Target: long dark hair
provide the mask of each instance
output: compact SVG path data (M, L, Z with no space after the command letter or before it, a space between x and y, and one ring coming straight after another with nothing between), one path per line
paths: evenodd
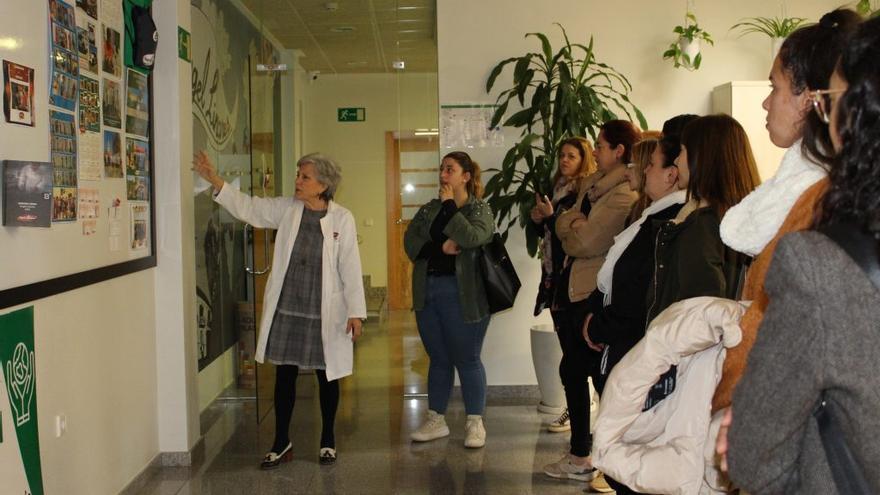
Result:
M880 237L880 18L875 18L861 23L843 54L838 67L839 73L850 85L838 103L838 119L840 130L841 148L830 172L830 187L823 201L821 225L841 221L854 222L865 231Z
M785 41L780 49L778 56L785 71L792 81L792 91L796 96L808 89L822 89L828 87L828 82L841 53L845 48L849 37L861 20L860 14L848 9L837 9L824 15L819 22L796 30ZM802 151L806 157L817 164L827 168L832 162L834 154L827 125L813 112L808 112L805 116L803 123Z
M678 156L680 152L680 144L681 135L685 126L700 116L693 114L682 114L671 118L664 122L660 144L661 150L664 156L664 168L674 165L674 161Z
M457 162L464 172L470 173L472 179L466 183L467 193L477 199L482 199L483 188L481 180L481 170L479 164L471 159L467 153L462 151L454 151L445 155L444 159L449 158Z
M700 117L687 124L681 136L681 143L687 151L688 165L690 176L688 183L688 197L698 201L705 200L721 218L729 208L738 203L761 183L747 134L738 121L728 115L718 114Z
M632 147L638 142L641 136L640 132L631 122L617 119L607 121L600 126L600 131L604 133L605 140L614 148L620 145L624 146L624 152L621 158L622 163L627 164L631 162Z

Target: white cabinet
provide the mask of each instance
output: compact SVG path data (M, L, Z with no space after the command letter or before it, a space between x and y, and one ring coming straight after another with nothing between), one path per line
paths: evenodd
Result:
M762 103L770 91L769 81L734 81L715 87L712 93L712 113L724 113L732 116L743 126L749 138L753 151L761 179L766 180L774 175L779 165L785 150L777 147L770 141L766 126L766 112L762 107Z

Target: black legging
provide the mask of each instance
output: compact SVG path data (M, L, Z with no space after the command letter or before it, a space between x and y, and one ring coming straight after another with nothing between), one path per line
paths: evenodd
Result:
M282 451L289 443L289 427L294 407L296 392L296 382L299 370L298 366L290 365L276 365L276 380L274 392L276 428L275 439L272 451L277 453ZM319 387L320 408L322 417L321 447L335 448L334 425L339 399L339 380L328 381L325 370L315 370Z
M560 376L565 392L571 427L570 454L581 457L590 455L592 440L590 429L590 401L588 379L594 372L601 355L589 348L583 338L582 329L586 314L586 306L581 302L569 304L564 310L554 311L552 315L563 354L559 369Z

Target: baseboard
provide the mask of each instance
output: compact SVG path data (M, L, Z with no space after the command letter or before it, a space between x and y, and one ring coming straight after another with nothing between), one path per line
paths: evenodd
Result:
M120 495L135 495L141 492L151 478L152 471L167 467L189 467L197 465L203 461L205 456L204 447L204 437L201 437L189 451L177 452L159 452L146 467L137 475L132 480L120 493Z
M120 491L120 495L134 495L142 492L152 474L151 471L161 467L160 460L160 454L157 454L147 465L142 471L138 474Z

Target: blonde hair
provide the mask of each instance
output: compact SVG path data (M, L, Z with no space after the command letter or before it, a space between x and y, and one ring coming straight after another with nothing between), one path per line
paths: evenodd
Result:
M634 166L632 170L638 178L638 187L636 191L639 195L638 199L634 204L628 218L628 224L640 217L645 208L649 205L650 199L645 192L646 182L645 171L651 160L651 156L659 145L659 140L655 138L648 138L640 141L635 144L632 149L632 162Z
M578 150L582 157L575 179L585 177L597 171L597 165L593 153L593 148L590 142L583 137L572 137L566 139L561 142L558 148L557 155L561 153L563 146L568 145L574 147ZM557 170L554 176L553 181L554 187L562 176L561 170L557 167Z

